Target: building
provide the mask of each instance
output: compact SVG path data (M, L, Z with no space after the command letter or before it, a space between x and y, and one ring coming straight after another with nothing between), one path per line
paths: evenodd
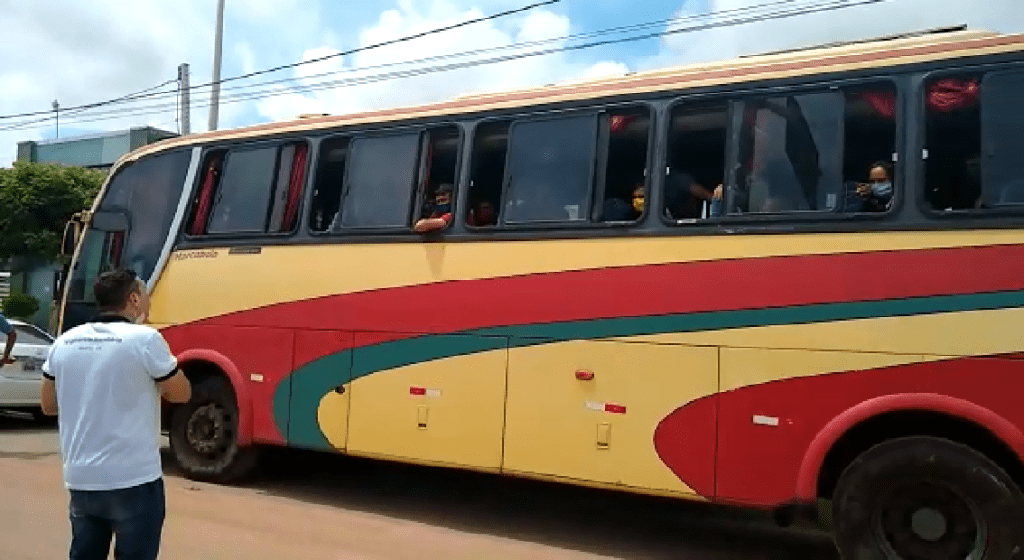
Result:
M110 168L121 156L147 144L178 136L176 133L162 130L147 126L114 132L44 141L27 141L18 143L17 161L43 162L105 170Z
M17 148L17 160L75 166L106 171L122 156L140 147L162 140L178 136L178 134L147 126L114 132L52 140L19 142ZM52 323L54 291L57 285L56 277L61 268L58 264L41 261L8 263L9 289L29 294L40 301L40 310L28 321L53 333Z

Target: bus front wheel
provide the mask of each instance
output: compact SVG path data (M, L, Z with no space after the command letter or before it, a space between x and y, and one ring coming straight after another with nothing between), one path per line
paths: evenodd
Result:
M1013 480L987 457L966 446L937 437L904 437L884 442L866 451L845 469L838 482L833 498L836 546L845 560L907 560L928 559L943 560L1024 559L1024 498Z
M239 448L237 441L238 411L233 392L227 381L221 377L209 377L193 385L192 398L173 412L169 436L172 453L188 478L205 481L223 483L237 481L251 472L256 463L256 449L251 447Z

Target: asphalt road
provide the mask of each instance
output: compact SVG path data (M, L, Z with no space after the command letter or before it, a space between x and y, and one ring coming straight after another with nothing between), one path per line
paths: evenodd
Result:
M386 560L425 559L571 559L604 558L672 560L707 559L738 560L833 560L838 558L827 535L810 527L777 529L766 515L695 503L649 498L482 474L395 464L292 450L274 450L266 455L260 475L243 486L219 486L192 482L181 477L172 458L165 452L168 508L161 559L277 558ZM60 480L60 459L54 426L7 415L0 418L0 558L6 560L49 560L67 555L67 495Z

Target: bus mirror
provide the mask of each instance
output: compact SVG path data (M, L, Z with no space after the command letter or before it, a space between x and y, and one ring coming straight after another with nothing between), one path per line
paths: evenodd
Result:
M65 226L60 250L61 256L71 257L77 245L80 229L79 223L74 220L69 220Z
M91 220L91 228L108 232L119 232L128 231L129 227L129 219L127 214L123 212L100 211L93 214Z

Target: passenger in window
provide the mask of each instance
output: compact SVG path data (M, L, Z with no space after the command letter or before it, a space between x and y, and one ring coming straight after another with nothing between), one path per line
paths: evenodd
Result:
M494 211L494 207L490 201L484 200L480 200L475 203L470 210L467 220L468 225L476 227L481 227L492 226L496 224L497 218Z
M714 190L710 190L696 180L687 172L676 172L669 175L666 181L665 193L666 197L666 217L673 220L695 219L703 217L705 204L713 208L718 205L718 215L721 215L720 203L722 196L722 187L720 183ZM712 211L707 215L715 215Z
M628 202L618 197L612 197L605 200L602 217L602 221L609 222L623 222L636 221L642 216L645 205L645 186L643 182L638 182L633 187L630 193L630 201Z
M711 191L687 173L680 173L669 181L666 190L666 213L671 220L694 219L705 217L720 217L723 212L723 187L721 182Z
M421 233L438 230L447 227L451 220L451 196L453 188L452 184L440 184L434 194L433 200L424 205L423 217L414 225L414 232Z
M881 160L871 165L869 172L869 182L857 184L856 193L863 201L860 211L865 212L882 212L887 210L890 206L893 198L892 169L891 165Z

